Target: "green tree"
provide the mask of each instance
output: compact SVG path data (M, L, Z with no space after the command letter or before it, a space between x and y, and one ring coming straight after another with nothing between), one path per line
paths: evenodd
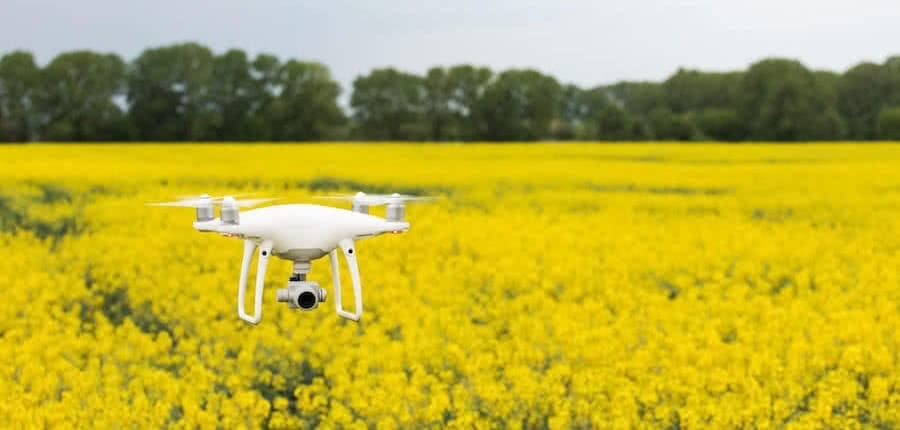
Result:
M722 73L709 73L692 70L680 69L662 84L662 89L666 104L674 113L696 112L707 109L733 108L736 103L742 74L734 72Z
M469 141L478 139L483 135L485 127L481 120L479 109L481 100L485 93L493 75L492 71L488 68L469 65L461 65L448 68L447 73L447 85L449 89L449 108L455 124L454 131L459 139Z
M336 103L341 88L332 78L328 68L317 62L303 62L292 60L280 66L277 82L278 93L272 108L272 122L273 136L276 140L299 141L324 140L334 136L337 130L345 121L344 114Z
M252 109L247 118L247 132L252 136L250 140L275 140L276 136L274 131L276 118L276 98L283 90L280 79L281 63L275 56L267 54L260 54L251 62L251 76L253 80L252 91Z
M584 121L586 108L584 101L584 91L575 85L571 84L567 84L561 87L560 96L560 104L557 117L553 122L551 126L551 133L553 138L561 140L571 139L575 138Z
M887 98L887 103L892 106L900 106L900 55L894 56L888 58L883 65L883 69L885 74Z
M424 115L429 131L428 135L431 140L473 140L478 138L481 129L477 113L479 101L483 95L492 76L490 69L468 65L460 65L448 68L435 67L428 70L423 81L425 102Z
M517 140L521 141L541 139L550 136L550 126L558 111L561 88L559 84L554 78L531 69L519 70L515 69L502 72L488 86L481 100L479 113L485 125L485 136L486 140L509 141Z
M747 128L736 110L727 108L720 109L706 109L693 114L693 121L704 138L720 141L737 141L744 140L747 135Z
M653 82L618 82L612 86L605 87L612 100L619 104L627 112L642 117L648 116L651 112L660 107L665 105L665 95L662 84Z
M427 138L430 130L424 119L426 108L426 93L422 77L398 71L392 68L375 69L366 76L362 76L354 80L351 102L358 131L362 138L376 140L418 140Z
M831 71L821 70L817 70L813 72L817 87L821 98L821 102L826 109L816 119L816 127L818 131L817 135L814 139L825 140L840 140L846 137L847 129L846 122L839 112L837 107L838 97L838 88L841 75Z
M37 120L37 110L35 104L36 94L40 84L40 71L31 53L17 51L4 55L0 60L0 141L25 142L32 140L36 137L35 129Z
M467 65L460 65L448 68L435 67L428 70L422 82L424 93L424 109L423 114L428 138L435 141L448 140L473 140L478 138L481 129L477 112L479 101L483 95L492 74L489 69Z
M827 87L815 77L817 76L797 61L784 59L768 59L753 64L742 78L740 94L740 112L743 120L748 124L751 138L761 140L793 141L804 140L833 139L839 135L840 119L830 102Z
M629 119L629 139L638 140L653 139L651 113L661 107L666 106L664 90L662 84L654 82L631 82L625 81L606 87L611 100L623 109Z
M607 108L611 103L609 95L604 88L598 87L585 90L570 84L562 87L560 101L560 107L554 130L554 137L560 139L570 139L575 138L583 140L598 139L597 133L600 129L598 119L603 113L607 112Z
M896 107L882 109L878 117L877 129L878 131L878 138L886 140L900 140L900 106Z
M424 116L429 128L428 138L434 141L446 140L450 138L456 138L459 132L455 129L456 123L451 103L451 95L452 89L447 70L440 67L433 67L427 71L423 84L424 88L425 108Z
M128 78L128 93L129 115L135 130L135 139L147 141L191 141L215 139L217 124L221 121L211 93L211 85L215 63L213 53L207 48L195 43L186 43L145 50L133 63Z
M649 122L654 138L660 140L693 140L697 134L695 127L686 114L677 114L665 107L660 107L649 113Z
M212 69L213 78L209 85L211 109L215 112L214 122L207 138L211 140L225 140L238 141L268 139L270 136L262 136L261 130L255 128L252 119L258 112L261 95L257 90L257 83L252 74L253 71L246 53L242 50L232 49L214 59Z
M608 104L591 116L590 129L590 139L617 141L639 139L644 137L642 131L636 131L639 126L635 125L625 110L613 104Z
M847 137L851 139L871 139L876 138L878 115L890 96L888 76L885 69L880 65L872 63L862 63L853 67L838 78L837 87L837 109L847 121Z
M118 56L111 54L100 54L88 51L78 51L62 54L53 59L42 71L40 90L38 94L42 139L56 141L98 141L121 140L127 138L127 127L124 114L115 99L124 93L125 73L125 64Z
M431 68L424 77L391 69L377 69L354 81L351 103L353 114L352 130L358 138L386 140L501 140L572 139L635 140L650 139L783 140L861 139L894 138L895 108L900 105L900 57L894 55L881 64L861 63L841 75L826 71L810 71L797 61L775 58L758 61L745 72L711 73L681 68L663 82L624 82L585 90L575 85L560 85L554 78L532 70L508 70L496 76L487 68L464 65ZM129 67L116 57L84 51L62 54L41 70L28 52L14 52L0 57L0 141L59 140L114 140L129 137L141 140L321 140L345 137L350 129L337 101L340 90L323 64L290 60L284 64L271 55L258 55L252 62L242 50L232 49L218 56L202 45L187 43L145 50ZM123 113L123 93L128 111Z

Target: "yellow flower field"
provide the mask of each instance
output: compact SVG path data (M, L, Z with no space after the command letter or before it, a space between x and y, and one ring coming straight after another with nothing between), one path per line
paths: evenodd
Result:
M0 316L0 428L445 428L900 428L900 146L893 144L849 145L379 145L186 145L0 146ZM274 299L290 273L290 262L271 260L261 325L251 327L238 319L235 304L242 245L239 240L194 232L192 210L145 206L187 194L250 193L304 203L321 194L360 191L436 194L441 200L408 206L411 231L358 243L366 310L359 324L337 318L330 300L314 312L295 312ZM328 262L316 261L309 277L331 291Z

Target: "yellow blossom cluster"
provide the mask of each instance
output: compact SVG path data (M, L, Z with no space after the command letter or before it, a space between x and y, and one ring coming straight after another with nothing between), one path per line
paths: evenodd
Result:
M313 145L33 145L0 147L0 428L304 428L383 429L406 428L894 428L900 426L900 148L894 144L846 145L606 145L594 144L490 145L341 144ZM262 324L250 326L236 318L236 296L242 245L238 240L193 231L193 211L145 206L182 195L244 193L281 197L283 202L311 202L321 194L362 191L437 195L439 200L407 207L411 231L358 242L366 311L360 324L337 318L330 302L313 312L295 312L274 299L290 273L290 261L270 261ZM331 290L328 263L316 260L309 278Z

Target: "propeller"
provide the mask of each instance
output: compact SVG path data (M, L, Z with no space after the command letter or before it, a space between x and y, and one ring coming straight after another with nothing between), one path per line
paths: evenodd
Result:
M176 196L176 199L181 200L208 198L215 200L223 200L227 197L231 197L237 199L241 199L251 197L255 195L252 193L244 193L232 194L225 196L210 196L206 193L199 195L180 195Z
M212 204L222 205L225 201L238 207L250 207L259 205L270 201L277 200L277 198L234 199L232 196L214 197L203 194L199 196L187 196L183 197L179 200L167 202L149 203L147 205L156 206L183 207L191 207L196 208Z
M427 201L434 200L436 197L426 196L416 196L396 193L392 194L368 194L360 192L354 194L341 194L335 195L317 196L317 198L323 199L349 201L359 204L369 206L376 206L385 205L391 203L399 203L411 201Z

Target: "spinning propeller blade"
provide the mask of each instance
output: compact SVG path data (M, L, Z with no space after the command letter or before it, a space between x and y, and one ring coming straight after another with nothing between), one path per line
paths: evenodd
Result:
M369 206L376 206L385 205L394 202L399 203L413 201L426 201L435 200L435 197L427 196L417 196L402 194L367 194L361 192L354 194L346 194L319 196L316 197L322 199L349 201L359 204Z
M253 199L236 199L235 204L239 207L251 207L266 203L271 201L278 200L278 198L255 198Z
M210 196L206 194L196 195L182 195L176 196L176 200L191 200L196 199L209 198L213 200L222 200L226 197L231 197L235 199L240 199L252 197L255 195L252 193L239 193L237 194L232 194L225 196Z
M205 195L193 197L185 197L179 200L168 202L148 203L148 205L155 206L184 207L191 207L195 208L209 204L220 205L227 199L231 198L236 206L241 207L250 207L259 205L270 201L277 200L277 198L232 199L231 196L213 197Z

